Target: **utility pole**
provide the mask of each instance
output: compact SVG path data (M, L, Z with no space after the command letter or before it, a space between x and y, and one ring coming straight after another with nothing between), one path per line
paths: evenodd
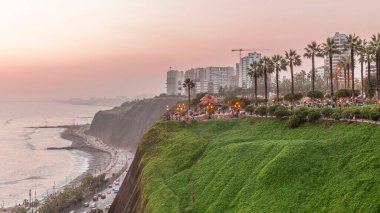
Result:
M31 208L31 189L29 189L29 208Z
M37 210L37 205L36 192L36 188L35 191L35 199L34 203L35 207L35 210Z

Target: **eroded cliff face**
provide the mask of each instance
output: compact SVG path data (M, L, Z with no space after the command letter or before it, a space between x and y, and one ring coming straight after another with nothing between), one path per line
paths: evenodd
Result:
M124 104L120 107L111 110L101 111L96 114L89 130L87 133L94 136L101 138L104 142L114 146L126 148L133 152L135 152L141 137L165 112L167 105L172 106L176 104L180 99L179 97L160 97L156 98L148 99L130 103Z
M141 185L141 170L140 165L142 154L141 152L137 151L134 159L132 164L129 169L129 171L120 188L120 190L113 202L109 211L107 212L112 213L137 212L139 207L140 209L142 205L140 204L141 198L141 193L140 189Z

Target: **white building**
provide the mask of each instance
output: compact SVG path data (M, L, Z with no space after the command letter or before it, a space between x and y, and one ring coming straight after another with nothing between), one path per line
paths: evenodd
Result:
M237 78L237 82L236 82L238 87L246 88L250 88L252 85L252 81L248 74L250 68L250 64L254 61L259 61L261 58L261 54L256 52L252 52L254 53L249 53L248 56L243 57L240 62L241 63L237 64L237 72L236 76Z
M171 70L167 72L167 78L166 87L167 91L166 94L169 95L183 95L185 94L185 90L182 85L184 80L184 73L183 71Z
M207 67L205 68L193 68L185 72L185 78L189 78L194 81L195 85L195 93L201 93L205 92L214 93L218 93L220 87L226 88L227 87L233 87L234 81L230 80L235 78L235 71L233 67Z
M347 40L347 36L338 32L336 32L334 36L332 38L337 46L340 53L341 54L333 54L332 61L332 65L333 71L335 71L337 66L338 66L339 62L342 58L343 57L350 56L350 51L348 50L345 51L344 49L344 45ZM330 67L329 60L329 56L326 56L325 59L325 66L329 68Z

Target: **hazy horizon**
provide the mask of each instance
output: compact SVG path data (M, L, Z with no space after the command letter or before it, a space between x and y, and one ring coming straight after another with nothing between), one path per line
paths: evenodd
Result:
M159 94L165 92L166 71L171 67L180 70L184 70L194 67L217 66L235 66L239 55L230 51L236 48L268 48L264 55L282 54L289 49L296 49L300 55L306 45L314 40L320 43L337 32L355 34L367 39L373 34L380 32L380 14L377 10L380 6L380 2L375 0L361 1L359 6L354 0L320 1L312 1L290 0L285 2L273 0L261 1L195 0L190 3L182 0L172 1L135 0L129 1L117 0L111 1L91 0L74 1L17 0L0 2L0 48L0 100L37 100L54 99L126 96L130 97L142 94ZM303 66L295 70L310 70L310 60L303 58ZM317 66L322 65L322 60L318 59Z

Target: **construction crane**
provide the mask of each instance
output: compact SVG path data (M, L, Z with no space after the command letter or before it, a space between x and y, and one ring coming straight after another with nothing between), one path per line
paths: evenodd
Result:
M240 58L239 63L241 62L242 54L243 51L267 51L270 49L233 49L232 52L237 52L238 50L239 54L239 60Z

